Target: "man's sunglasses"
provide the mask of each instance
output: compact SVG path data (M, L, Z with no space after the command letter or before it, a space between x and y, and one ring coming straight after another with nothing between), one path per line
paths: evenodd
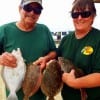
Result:
M41 14L42 8L40 7L33 7L29 5L25 5L27 6L23 6L23 9L27 12L31 12L32 11L36 14Z
M72 12L71 14L72 18L78 18L79 16L80 14L82 18L88 18L91 14L91 12L89 11L85 11L83 12Z

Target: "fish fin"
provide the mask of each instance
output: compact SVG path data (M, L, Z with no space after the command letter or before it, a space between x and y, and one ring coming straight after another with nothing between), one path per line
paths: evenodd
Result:
M18 98L16 94L17 93L10 93L7 99L8 100L18 100Z

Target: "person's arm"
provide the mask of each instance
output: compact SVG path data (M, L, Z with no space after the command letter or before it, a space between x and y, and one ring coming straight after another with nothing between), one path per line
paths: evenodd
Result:
M79 78L75 78L74 70L73 70L69 73L65 73L62 75L62 79L64 83L73 88L79 89L80 88L87 88L100 87L100 73L95 73L89 74L85 76Z
M41 57L37 60L34 62L33 63L41 66L41 69L45 69L43 68L45 67L47 62L52 59L56 58L57 55L55 51L53 51L49 53L46 55L47 56Z

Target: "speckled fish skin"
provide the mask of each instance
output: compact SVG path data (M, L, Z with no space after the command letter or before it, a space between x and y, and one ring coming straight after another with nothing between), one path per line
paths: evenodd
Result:
M73 68L75 70L75 74L76 78L80 77L84 75L84 72L80 69L74 66L74 65L70 60L66 59L63 57L58 57L58 61L61 67L61 69L63 72L67 72L68 74ZM80 89L81 95L81 100L86 100L87 99L87 95L85 89L83 88Z
M84 75L84 72L80 69L74 66L74 65L70 60L66 59L63 58L65 57L58 57L59 65L60 63L61 69L64 73L65 72L69 73L72 69L75 69L75 75L76 77L80 77Z
M16 68L12 68L7 66L4 66L3 73L3 77L6 84L7 89L11 92L10 93L7 98L7 100L18 100L18 98L16 94L17 91L21 88L23 79L24 79L25 74L26 70L26 63L25 65L24 60L21 54L21 52L19 48L17 50L13 50L12 53L16 58L17 60L17 64Z
M41 84L41 80L42 76L40 66L36 65L32 63L30 64L28 64L27 69L23 83L23 87L22 85L24 94L24 99L22 100L29 100L29 96L30 97L35 94L38 90Z
M61 67L60 67L59 63L55 60L51 60L47 65L45 70L44 70L41 84L41 89L44 94L48 97L48 100L54 100L54 96L58 94L56 93L59 93L62 88L63 85L61 77L62 77Z

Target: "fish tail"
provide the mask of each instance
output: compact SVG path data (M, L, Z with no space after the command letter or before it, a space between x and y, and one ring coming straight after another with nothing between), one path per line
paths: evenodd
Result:
M10 93L8 97L7 96L7 100L18 100L18 98L16 94L17 93Z
M81 100L87 100L87 94L84 88L82 88L80 89L81 93Z

